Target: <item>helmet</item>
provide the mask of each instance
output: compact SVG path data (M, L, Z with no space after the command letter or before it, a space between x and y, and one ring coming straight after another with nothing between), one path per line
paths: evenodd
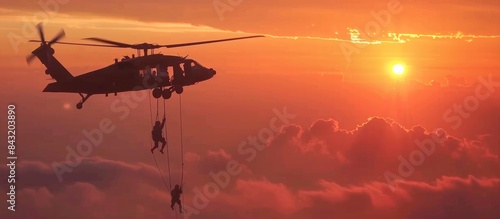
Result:
M155 125L158 126L160 126L161 123L158 121L156 121Z

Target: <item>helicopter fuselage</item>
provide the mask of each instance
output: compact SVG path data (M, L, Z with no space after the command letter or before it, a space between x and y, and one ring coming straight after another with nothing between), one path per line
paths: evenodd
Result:
M155 54L146 56L130 58L126 57L121 60L115 60L115 63L106 67L74 77L69 80L63 81L58 81L47 85L43 92L50 92L80 93L93 95L96 94L105 94L158 88L171 87L179 87L193 85L199 82L207 80L211 78L215 75L215 71L204 67L194 60L176 56L172 56L160 54Z
M215 70L206 68L194 60L183 57L173 56L158 54L154 54L154 49L165 48L173 48L215 43L254 38L265 36L259 35L203 41L159 45L147 43L137 44L130 44L94 37L84 39L89 40L96 41L102 44L79 43L71 42L59 42L66 35L63 29L49 41L46 42L42 24L41 22L36 26L41 40L31 40L28 42L37 42L41 44L27 56L26 60L29 64L37 57L46 68L45 74L50 75L56 82L48 84L42 92L50 92L78 93L82 98L80 102L76 105L77 109L81 109L90 96L97 94L106 94L133 91L152 89L152 95L156 98L160 98L169 99L174 91L178 94L183 93L183 87L196 84L196 83L210 79L216 74ZM54 44L116 48L130 48L138 51L139 57L131 57L126 56L121 60L115 59L115 63L103 68L77 76L73 76L54 56L55 51L51 46ZM140 56L140 51L144 51L144 56ZM170 73L173 73L172 78Z

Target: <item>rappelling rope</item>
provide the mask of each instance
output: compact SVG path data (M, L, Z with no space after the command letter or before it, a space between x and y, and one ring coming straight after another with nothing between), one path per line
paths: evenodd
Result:
M170 187L169 188L170 192L172 189L172 185L171 178L172 180L171 174L170 161L169 156L169 152L168 135L167 124L165 124L164 131L166 143L167 161L168 166L169 182ZM165 119L166 117L166 108L165 104L166 100L164 98L163 105L163 113ZM174 209L175 217L177 219L178 217L177 211L175 211Z
M170 190L171 190L172 186L172 185L171 178L172 180L171 173L170 163L169 154L169 150L168 137L167 124L165 124L164 130L166 145L166 149L168 169ZM165 119L166 117L166 111L165 100L164 98L163 105L163 113Z
M172 189L171 174L170 162L169 157L169 148L167 138L168 134L167 127L166 124L164 128L165 139L167 143L166 145L167 153L168 172L169 176L169 183L168 185L162 173L161 169L157 161L156 157L153 152L153 156L156 166L164 184L169 190L169 193ZM180 135L181 157L181 185L183 185L184 173L184 157L183 136L183 132L182 109L182 99L179 93L179 105L180 127ZM153 118L152 120L153 115L152 108L151 98L148 94L149 98L150 112L151 125L153 126ZM159 110L159 104L157 99L156 119L158 122ZM163 107L163 113L165 119L166 117L166 111L165 100L164 98ZM184 196L183 196L182 204L180 207L184 208ZM151 148L153 147L153 142L150 140ZM175 217L178 217L176 210L175 212Z
M180 136L181 154L181 186L183 186L184 172L184 158L183 139L183 132L182 107L182 96L183 95L179 94L179 107L180 125ZM182 205L180 206L184 212L184 205L185 203L184 196L182 196Z
M169 189L169 191L171 190L171 186L167 185L165 178L164 178L162 173L155 156L153 152L153 157L159 173L165 186Z
M157 98L156 100L156 110L157 108L156 113L156 121L160 120L159 119L158 117L159 105L158 107L159 103L157 102L159 102Z
M181 185L183 184L183 180L184 174L183 170L184 168L184 159L183 138L183 129L182 112L182 99L180 93L179 96L179 107L180 125L180 136L181 154Z
M153 115L152 110L151 95L148 95L149 100L150 114L150 118L151 126L153 126L153 118L152 113ZM152 143L151 140L150 143ZM152 144L151 147L152 149Z
M154 160L158 170L159 174L161 177L164 184L169 190L170 192L171 188L171 185L167 185L166 181L162 173L161 169L158 164L157 160L154 154L155 153L152 153ZM151 122L151 126L153 126L152 115L152 108L151 99L150 95L147 96L149 96L150 114ZM153 143L151 139L150 141L150 145L152 149L153 146ZM157 108L157 118L158 116L158 106ZM158 99L157 101L157 107L158 105Z

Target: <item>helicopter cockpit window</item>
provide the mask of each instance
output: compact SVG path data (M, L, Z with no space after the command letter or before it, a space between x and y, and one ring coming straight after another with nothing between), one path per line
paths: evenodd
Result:
M199 63L195 61L193 62L198 66L202 68L204 68L204 66Z
M183 65L184 73L185 71L186 76L189 76L190 75L192 71L191 70L192 61L190 60L186 60Z
M195 69L203 69L204 67L199 63L193 60L192 64L191 65L192 68Z

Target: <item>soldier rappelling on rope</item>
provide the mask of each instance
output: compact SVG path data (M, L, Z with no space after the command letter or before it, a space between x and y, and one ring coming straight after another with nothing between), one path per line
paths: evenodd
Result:
M162 131L166 121L166 118L164 117L162 122L160 124L160 121L156 121L155 125L153 127L152 133L152 137L154 142L154 146L151 150L152 153L154 153L154 150L159 147L158 146L159 142L163 143L162 144L162 149L161 147L160 151L163 155L163 150L166 145L166 140L162 135Z
M153 127L152 134L152 138L154 142L154 146L152 145L151 151L157 168L160 176L166 188L170 191L171 197L171 205L170 207L174 210L175 205L177 204L181 213L183 213L183 206L181 200L181 194L183 193L184 171L184 161L182 158L181 168L180 187L178 183L172 190L172 184L171 167L170 162L169 147L166 151L166 157L168 166L168 178L163 176L162 171L154 153L154 150L159 147L158 143L161 142L162 144L160 151L162 154L167 142L166 139L168 137L165 125L166 121L166 112L165 99L163 105L163 119L160 123L158 113L159 109L159 105L157 100L156 113L156 121ZM180 145L181 157L184 158L184 150L182 138L183 134L182 111L182 103L181 96L179 96L179 100L180 134ZM150 109L151 125L153 122L153 111L151 107L151 98L150 101ZM163 137L163 130L164 132L165 137Z
M180 211L180 213L183 213L182 209L182 205L181 202L180 197L183 191L182 190L182 186L179 187L179 185L175 185L175 187L171 192L171 207L173 211L174 209L174 205L177 203L179 207Z

